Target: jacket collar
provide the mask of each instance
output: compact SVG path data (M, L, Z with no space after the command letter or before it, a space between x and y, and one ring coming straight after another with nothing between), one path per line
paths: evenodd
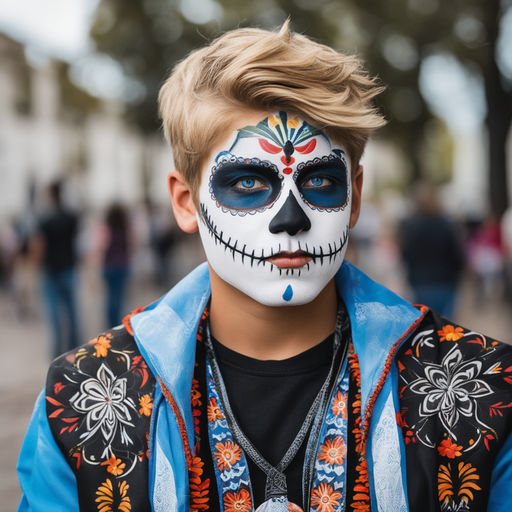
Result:
M351 324L352 339L355 351L358 356L361 373L361 389L362 411L365 411L369 400L383 373L388 356L398 341L404 341L412 325L422 317L422 313L408 302L385 287L375 282L351 264L345 261L335 277L337 287L347 308Z
M191 447L193 445L193 422L190 404L190 396L195 357L195 346L197 327L210 295L210 283L207 263L203 263L181 281L159 300L131 318L134 335L142 355L153 373L159 376L172 394L185 422ZM348 262L344 262L335 278L338 289L346 305L350 319L354 347L359 359L361 374L362 410L365 411L367 404L381 377L388 354L398 341L403 338L413 324L422 316L420 311L386 288L376 283Z

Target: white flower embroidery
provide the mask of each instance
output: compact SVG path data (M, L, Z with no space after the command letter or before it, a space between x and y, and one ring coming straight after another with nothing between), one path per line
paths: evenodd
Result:
M87 431L80 436L83 443L91 439L99 429L108 448L114 437L119 426L122 443L131 445L132 441L127 434L124 426L132 426L130 408L137 411L132 399L126 396L126 378L117 378L103 363L97 372L97 378L89 378L80 384L80 389L70 400L70 405L78 412L86 415L86 425Z
M420 378L411 383L410 390L415 393L425 395L420 407L419 414L423 417L438 415L445 428L456 438L452 430L459 420L459 414L468 417L474 417L478 423L476 411L476 399L492 394L492 390L486 382L476 378L481 373L482 365L480 360L463 361L462 352L455 345L443 359L440 365L432 363L424 367L425 378Z

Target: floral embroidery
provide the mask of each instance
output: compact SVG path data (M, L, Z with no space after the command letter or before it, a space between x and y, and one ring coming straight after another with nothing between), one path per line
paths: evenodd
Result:
M346 446L345 442L342 437L337 436L333 440L327 439L324 444L320 445L320 452L318 458L325 461L331 465L340 465L344 462L346 455Z
M203 473L203 468L204 463L201 458L196 456L197 457L193 457L192 461L188 468L189 472L189 477L190 481L197 484L200 483L200 477Z
M115 476L118 476L122 474L127 464L124 463L113 454L108 460L101 463L102 466L107 466L107 472L108 472Z
M441 456L445 456L452 459L461 455L462 446L458 446L457 444L452 442L451 439L446 439L442 441L438 447L438 451Z
M96 492L97 497L95 501L98 503L98 512L113 512L117 511L122 512L130 512L132 509L130 499L127 494L129 486L125 481L119 482L114 486L111 480L109 479L102 483Z
M200 399L201 395L198 389L199 384L197 380L198 379L193 379L192 383L191 398L191 402L193 407L200 407L202 404Z
M196 335L197 348L196 351L196 359L194 367L194 374L192 382L191 397L192 414L194 423L194 453L187 459L189 482L190 512L197 512L210 510L210 482L211 468L205 466L203 459L201 436L201 423L203 415L203 409L204 377L203 375L204 367L199 363L204 361L204 356L202 344L202 323L207 316L204 311Z
M245 489L243 489L239 492L229 492L224 495L224 512L250 512L252 509L251 497L249 492Z
M460 327L455 327L452 325L444 325L442 329L437 331L437 332L440 337L440 341L456 341L464 336L463 329Z
M73 352L55 360L50 367L46 389L47 415L50 428L79 481L86 482L85 487L90 488L90 492L81 492L78 497L80 509L89 510L112 511L147 510L149 506L147 493L148 471L148 435L151 417L139 413L140 406L152 404L155 380L142 358L133 339L123 327L108 332L96 338L101 343L87 343Z
M241 458L241 450L238 445L231 441L227 441L224 443L217 443L215 446L216 451L215 454L216 459L219 470L229 469L237 463Z
M94 356L99 358L100 357L107 357L108 351L111 347L112 333L107 333L101 335L96 338L89 341L89 344L93 344L96 352L95 352Z
M457 477L458 484L454 483L451 464L439 466L438 475L438 496L442 511L456 512L462 510L467 510L467 504L475 499L474 491L482 491L481 487L475 482L481 478L477 473L475 468L469 463L460 462L457 467Z
M462 353L456 345L445 356L440 365L431 363L424 366L424 377L420 377L408 386L411 392L425 396L420 406L419 415L424 418L438 418L449 433L456 438L452 431L460 416L474 418L475 424L481 427L487 427L477 418L476 407L476 399L490 395L492 391L486 382L478 378L482 368L482 362L478 360L463 360Z
M414 503L428 498L428 489L437 487L440 508L442 512L455 512L484 510L488 501L494 460L501 445L499 440L508 434L512 409L508 368L512 362L512 352L509 347L477 333L452 324L440 323L436 314L430 313L425 319L422 329L409 341L405 343L397 359L399 374L400 421L397 419L404 438L408 466L414 466L415 460L445 460L437 467L437 478L434 482L428 467L408 472L407 479L416 493L408 497ZM415 436L417 443L406 441Z
M190 482L190 508L191 512L210 509L208 502L209 502L209 491L210 479L207 479L202 482Z
M363 440L361 429L361 387L360 389L361 377L359 363L357 355L352 347L349 354L350 376L352 385L356 384L355 389L351 389L350 393L353 398L351 399L352 419L354 427L351 432L354 445L355 459L357 463L353 472L353 484L348 497L351 510L362 512L370 512L370 495L367 462L365 456L365 444Z
M100 431L107 446L109 446L114 437L118 434L127 445L132 443L126 431L127 426L134 427L130 410L136 410L133 400L126 395L126 378L117 378L108 367L102 364L99 369L95 378L91 377L82 383L79 391L70 400L71 407L76 411L86 415L87 431L80 436L85 442Z
M347 419L347 406L346 408L347 400L347 394L340 391L338 391L335 397L332 407L332 412L337 416L341 415L343 419Z
M334 512L335 509L339 504L338 500L343 496L340 492L334 491L332 486L325 483L320 483L317 488L313 489L311 497L311 506L318 512Z
M218 485L220 502L224 505L224 512L230 511L245 511L248 503L248 511L252 510L252 497L248 465L244 453L234 440L222 410L222 405L215 387L211 365L209 360L206 356L206 387L208 396L207 407L208 413L205 428L208 432L211 451L211 459L213 468Z
M149 394L146 394L139 398L139 405L140 407L139 412L141 415L150 416L153 408L153 401Z
M217 420L224 419L224 416L219 407L215 398L216 397L212 397L209 401L207 410L208 420L208 421L213 422Z

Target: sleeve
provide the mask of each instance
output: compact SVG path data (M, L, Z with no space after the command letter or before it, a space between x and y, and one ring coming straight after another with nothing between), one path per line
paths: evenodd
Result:
M509 512L512 508L512 432L502 447L496 459L491 477L491 486L488 505L487 512Z
M19 507L17 512L74 512L79 510L77 489L75 476L56 443L47 421L44 390L38 397L30 423L23 443L18 461L17 470L22 492L22 496Z

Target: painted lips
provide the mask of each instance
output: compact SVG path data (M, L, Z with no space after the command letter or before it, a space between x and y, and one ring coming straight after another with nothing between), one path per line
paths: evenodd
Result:
M299 268L305 265L311 261L312 257L303 251L299 251L291 252L283 251L265 260L280 268Z

